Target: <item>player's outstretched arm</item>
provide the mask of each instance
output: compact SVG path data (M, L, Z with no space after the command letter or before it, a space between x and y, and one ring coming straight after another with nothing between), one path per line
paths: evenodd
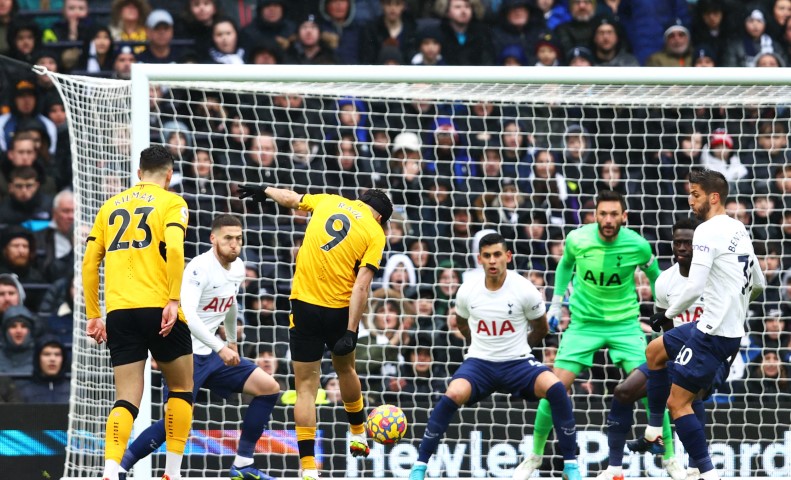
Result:
M530 329L527 338L528 343L531 348L534 348L540 345L543 340L549 332L549 329L546 315L542 315L541 317L529 321Z
M265 202L267 198L270 198L281 206L293 209L298 209L303 195L288 189L284 189L263 185L246 184L239 186L239 196L241 199L250 198L255 201L261 203Z

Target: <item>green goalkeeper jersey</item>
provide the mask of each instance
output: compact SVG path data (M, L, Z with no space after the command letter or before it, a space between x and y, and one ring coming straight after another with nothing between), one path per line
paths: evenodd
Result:
M634 277L636 268L642 268L650 280L653 292L654 283L660 272L649 243L635 231L622 227L614 241L605 243L598 234L598 223L592 223L581 227L571 232L566 238L563 256L558 266L554 291L559 295L564 293L573 274L573 291L570 298L570 308L573 323L592 322L619 322L625 320L633 321L639 317L639 306Z

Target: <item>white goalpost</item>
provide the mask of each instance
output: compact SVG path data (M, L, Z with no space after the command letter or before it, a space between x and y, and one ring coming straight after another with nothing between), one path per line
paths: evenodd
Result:
M326 402L318 405L317 461L327 477L406 478L432 406L461 359L462 345L453 329L453 293L465 272L475 268L475 234L488 228L505 235L514 253L514 268L535 281L549 299L564 234L589 220L590 202L604 187L623 191L629 203L628 224L651 242L665 269L671 264L671 225L689 214L684 189L686 172L727 136L733 150L723 164L731 183L737 213L747 213L763 260L778 271L773 293L752 304L746 337L727 386L707 404L712 459L725 478L791 477L791 395L782 394L783 377L768 380L778 391L757 395L752 384L759 359L770 349L782 357L786 348L764 325L779 310L789 315L791 282L778 273L791 266L791 202L779 187L786 170L791 194L791 171L785 158L791 126L791 73L783 69L576 68L157 65L135 64L130 82L50 74L64 100L71 134L75 198L75 271L78 275L88 231L102 202L135 182L139 153L153 143L168 146L179 162L173 189L183 194L190 208L187 256L207 250L210 218L221 211L239 215L245 226L248 281L239 299L244 323L242 352L271 369L286 389L294 389L288 354L288 296L296 251L304 233L306 217L268 205L254 208L235 199L239 183L269 183L305 192L341 193L349 198L374 185L388 190L396 206L381 276L377 278L361 338L369 338L357 358L368 408L394 402L405 410L410 425L405 439L393 447L375 446L368 460L353 459L346 452L346 415L333 397L331 365L322 365L322 386L328 387ZM536 404L496 393L490 400L462 409L428 468L429 478L508 478L531 446ZM107 349L90 344L84 334L86 318L81 283L76 284L71 406L64 478L96 478L102 473L104 423L115 396ZM183 465L184 478L227 478L246 401L239 395L224 399L202 391L195 402L195 418ZM623 377L604 353L589 374L576 383L573 390L583 476L595 477L607 462L606 418L614 385ZM285 395L256 449L256 466L276 477L297 477L299 466L291 405ZM158 371L148 369L146 393L132 438L162 415L162 391ZM647 455L626 454L623 466L627 477L665 476L659 460ZM137 464L129 478L156 478L164 469L163 449ZM550 440L541 477L558 477L563 463ZM650 286L638 279L642 319L652 311ZM550 364L557 346L556 337L537 350L537 356ZM635 433L643 432L645 413L635 408ZM786 146L765 143L785 133ZM676 440L676 452L685 464L683 449Z

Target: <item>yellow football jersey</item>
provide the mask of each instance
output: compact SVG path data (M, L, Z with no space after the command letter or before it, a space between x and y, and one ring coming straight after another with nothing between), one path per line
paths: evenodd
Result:
M341 196L324 194L315 195L307 194L301 198L299 209L313 212L307 228L303 243L298 253L290 298L321 306L332 308L348 308L358 269L363 266L378 271L386 241L383 230L366 204L358 200L349 200Z
M183 242L188 220L188 209L184 199L151 182L142 182L111 198L103 204L97 216L87 241L87 247L83 264L83 280L88 318L101 317L98 298L99 280L98 274L100 262L105 261L105 300L107 313L119 309L164 307L169 299L179 300L184 264ZM168 250L174 254L169 263L167 258Z

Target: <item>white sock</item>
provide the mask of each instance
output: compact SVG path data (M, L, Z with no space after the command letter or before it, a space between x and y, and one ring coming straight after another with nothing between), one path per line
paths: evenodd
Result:
M253 464L253 458L245 457L241 456L237 454L234 459L233 466L241 468Z
M617 476L622 475L622 466L608 466L606 471L614 475L612 476Z
M719 474L716 469L713 469L709 471L704 473L700 473L700 476L702 480L719 480L720 478Z
M180 472L182 460L183 455L176 453L168 451L166 454L166 461L165 474L169 476L173 480L179 479L181 477Z
M118 480L118 473L120 465L115 460L105 459L105 465L102 477L104 479L114 480Z
M119 468L118 472L121 473L128 473L128 471L122 467L119 467Z
M423 465L427 465L427 463L419 461L417 461L413 464L416 465L420 466Z
M308 470L303 470L302 475L305 476L309 476L313 478L318 478L319 474L317 469L310 469Z
M577 465L578 463L576 459L574 460L564 460L564 465L569 464Z
M663 431L663 427L659 426L660 427L647 426L645 432L645 438L650 441L654 441L658 437L662 435Z

